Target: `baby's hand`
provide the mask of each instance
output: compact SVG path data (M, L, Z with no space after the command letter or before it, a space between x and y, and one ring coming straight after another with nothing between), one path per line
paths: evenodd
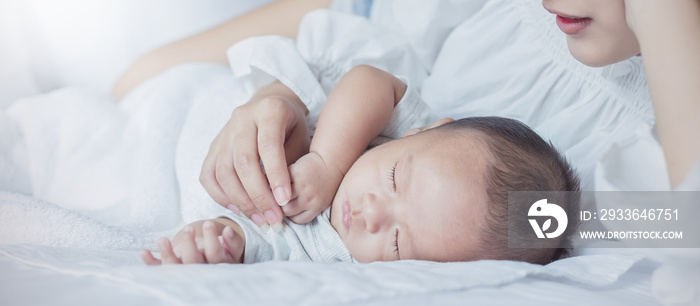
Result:
M331 204L343 177L342 173L331 165L327 163L316 152L310 152L299 159L293 164L289 166L289 171L292 183L292 200L286 205L281 208L287 217L294 222L300 224L306 223L312 220Z
M142 250L141 253L142 260L149 265L207 263L213 264L220 263L242 263L245 242L242 236L235 232L230 226L226 226L220 223L209 220L195 222L186 226L174 236L172 244L168 238L159 238L158 245L161 255L161 259L155 258L149 250Z

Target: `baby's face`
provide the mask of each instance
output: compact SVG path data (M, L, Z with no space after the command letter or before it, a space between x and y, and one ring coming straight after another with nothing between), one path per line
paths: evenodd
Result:
M362 262L403 260L408 259L438 261L458 261L478 259L476 244L480 231L480 225L486 213L486 195L484 177L486 169L488 152L485 144L474 137L445 136L443 132L428 131L386 143L367 152L358 159L345 176L332 203L331 222L334 227L355 259Z
M576 17L574 18L557 18L557 24L567 35L567 45L572 55L582 63L594 67L607 65L621 61L636 55L640 52L639 44L636 37L627 24L624 0L543 0L543 6L552 13L564 17Z

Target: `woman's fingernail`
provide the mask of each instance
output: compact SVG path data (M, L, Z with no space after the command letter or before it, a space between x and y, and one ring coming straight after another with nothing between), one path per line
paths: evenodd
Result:
M265 220L261 215L256 213L257 214L253 214L250 218L258 227L263 228L264 226L268 226L268 224Z
M240 215L241 211L238 208L238 207L232 204L228 204L227 207L230 210L236 214Z
M283 231L284 230L284 226L282 222L278 222L278 223L273 224L272 223L271 228L275 233L279 233Z
M279 206L285 206L290 200L290 195L286 192L284 188L280 186L280 187L275 188L274 193L274 195L275 199Z
M191 225L187 225L186 227L185 225L184 232L188 233L192 233L193 231L193 227Z
M203 223L203 227L206 228L212 228L214 227L214 223L213 222L208 220Z

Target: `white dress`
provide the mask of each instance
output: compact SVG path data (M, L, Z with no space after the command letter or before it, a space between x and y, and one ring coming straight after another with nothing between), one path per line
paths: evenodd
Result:
M635 57L603 68L594 68L583 65L572 57L567 48L564 34L556 28L553 18L536 0L414 1L374 1L368 18L346 13L358 0L338 0L333 4L337 11L320 10L309 13L302 20L296 41L280 42L280 37L258 37L240 43L229 49L229 58L234 74L247 80L251 90L278 79L291 88L307 105L310 111L309 123L313 126L328 93L343 74L357 64L369 64L403 77L419 91L430 108L441 117L461 117L494 115L519 119L550 141L567 157L580 174L583 190L670 190L663 152L655 132L655 122L641 57ZM697 181L700 174L700 162L688 176L687 182ZM680 188L696 190L700 188L684 183Z
M495 115L519 119L530 126L564 153L581 175L583 190L671 190L663 153L655 129L655 120L641 57L635 57L606 67L594 68L583 65L571 56L566 45L565 36L555 25L554 16L545 11L539 0L464 0L418 1L387 0L374 2L368 18L377 26L402 37L429 74L420 83L422 97L438 115L458 118L470 116ZM677 189L682 190L700 190L700 160ZM359 0L336 0L334 7L348 11L357 10ZM314 47L322 53L323 45ZM307 43L300 39L299 44Z
M497 115L519 119L534 128L540 135L549 140L566 155L581 175L584 190L666 190L670 188L659 143L653 135L654 118L641 58L635 57L604 68L591 68L580 63L570 55L565 42L565 35L556 28L552 15L546 12L539 1L524 0L510 1L493 0L487 3L475 16L459 25L446 40L432 70L431 75L423 84L423 97L441 115L458 117L473 115Z

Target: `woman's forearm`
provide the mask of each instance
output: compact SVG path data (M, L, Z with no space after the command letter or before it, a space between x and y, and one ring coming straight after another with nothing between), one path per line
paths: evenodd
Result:
M626 2L628 6L628 19L631 19L630 24L640 43L641 51L654 108L661 142L663 146L672 187L677 186L684 178L692 166L700 157L700 0L631 0Z
M120 79L116 82L112 93L114 97L120 99L136 86L145 80L169 68L185 62L207 62L227 64L226 49L240 40L253 36L264 35L280 35L295 38L301 18L308 12L315 9L329 7L332 0L278 0L204 32L159 48L149 53L134 63Z

